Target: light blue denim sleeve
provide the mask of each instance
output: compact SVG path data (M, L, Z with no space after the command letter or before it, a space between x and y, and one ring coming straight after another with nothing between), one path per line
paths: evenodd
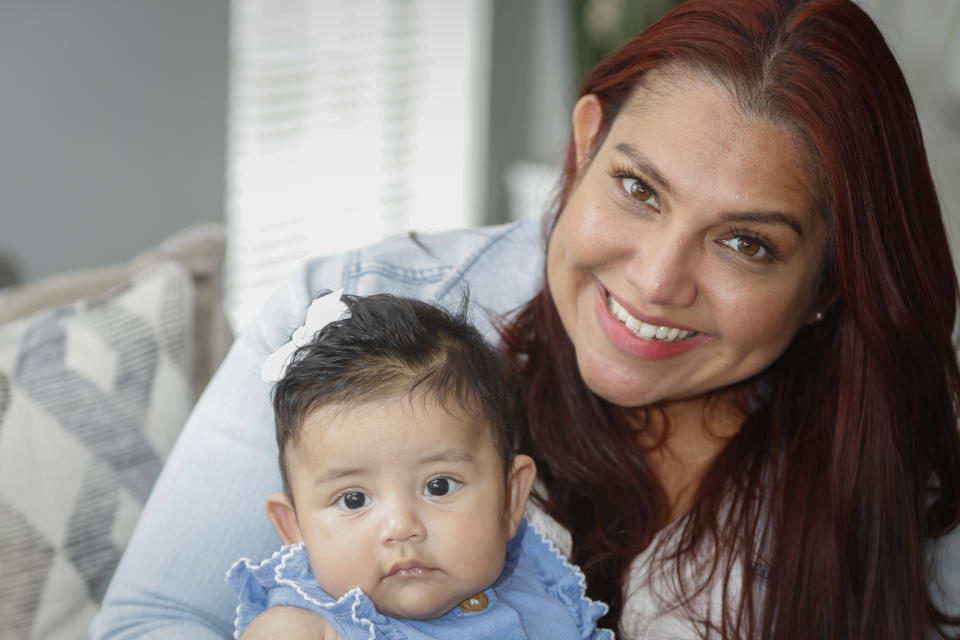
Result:
M340 287L342 262L335 258L318 263L272 297L258 320L240 335L194 409L150 497L108 591L101 610L91 627L91 637L109 639L140 638L231 638L237 598L224 581L225 572L238 557L265 557L279 542L264 513L265 496L280 488L269 386L261 381L259 372L265 356L287 340L295 328L301 324L317 281L329 282L328 288Z

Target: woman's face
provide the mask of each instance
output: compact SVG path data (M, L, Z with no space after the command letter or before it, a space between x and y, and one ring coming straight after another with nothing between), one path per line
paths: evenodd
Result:
M725 89L715 83L652 73L642 89L624 106L603 142L597 141L601 112L594 96L582 97L574 111L574 136L580 176L548 242L547 279L562 322L573 343L581 375L590 389L614 404L630 407L691 398L745 379L767 367L782 353L802 325L812 321L822 302L815 289L828 231L815 209L814 182L805 167L801 151L787 130L764 119L747 119L738 111Z

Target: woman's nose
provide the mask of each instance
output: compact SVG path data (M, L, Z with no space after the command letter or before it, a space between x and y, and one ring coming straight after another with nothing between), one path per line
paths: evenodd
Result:
M394 544L408 542L418 542L426 539L426 529L422 520L416 510L415 506L404 500L398 500L387 507L382 526L380 539L382 544Z
M702 274L697 273L698 268L696 243L693 239L685 237L681 230L675 230L668 224L657 230L647 233L638 241L636 249L627 264L627 280L636 287L646 303L659 306L690 307L696 299L698 288L698 279Z

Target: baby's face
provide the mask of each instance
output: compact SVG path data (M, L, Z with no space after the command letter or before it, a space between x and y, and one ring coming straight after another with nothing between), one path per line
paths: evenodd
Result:
M451 413L434 401L403 396L344 408L335 406L317 411L307 419L301 438L288 452L288 475L296 506L297 522L317 580L327 593L338 598L354 587L360 587L382 613L396 617L427 619L438 616L492 584L503 567L506 543L516 530L518 516L511 513L503 464L486 424L461 412Z

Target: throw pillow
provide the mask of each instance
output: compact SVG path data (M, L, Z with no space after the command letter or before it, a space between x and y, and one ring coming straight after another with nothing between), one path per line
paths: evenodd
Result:
M0 326L0 625L0 639L42 638L49 640L86 637L90 620L95 613L145 501L191 407L194 396L194 304L192 279L181 264L165 261L135 275L127 284L106 294L38 312Z
M52 275L26 285L0 290L0 325L4 324L44 309L68 304L81 299L99 296L130 280L132 276L160 262L175 261L184 266L192 277L194 294L195 364L196 389L202 390L232 344L233 337L223 306L223 264L226 248L225 231L221 223L203 223L180 230L157 245L142 252L126 263L69 271Z

